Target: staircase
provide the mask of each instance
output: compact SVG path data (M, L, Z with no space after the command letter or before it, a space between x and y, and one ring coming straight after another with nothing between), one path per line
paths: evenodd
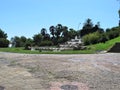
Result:
M107 51L109 52L113 52L120 53L120 42L116 43L115 44L112 48L111 48Z

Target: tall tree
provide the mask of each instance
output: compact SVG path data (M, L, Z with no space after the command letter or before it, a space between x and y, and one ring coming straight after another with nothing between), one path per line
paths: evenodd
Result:
M85 21L83 28L86 29L91 29L93 26L92 20L89 18Z
M63 38L64 37L67 37L68 35L68 27L67 26L63 26L62 30L63 28L62 33Z
M4 38L7 39L7 33L5 33L1 28L0 31L0 38Z
M53 40L54 39L55 31L55 27L54 26L50 26L49 30L50 30Z
M58 40L61 34L62 30L63 29L61 24L58 24L56 27L56 28L55 34L57 38Z
M48 31L44 28L42 28L41 31L41 35L44 36L45 36L45 35L47 32Z
M68 27L66 26L61 27L63 28L62 31L63 42L69 41L68 40Z
M46 35L45 33L44 40L50 40L50 36L48 33Z
M83 27L81 31L80 30L80 35L81 37L87 34L91 33L93 26L92 20L88 18L85 22Z
M21 41L20 37L16 36L11 38L11 42L13 47L21 47Z
M40 44L42 40L42 35L40 34L35 34L33 37L33 41L35 45L40 46Z
M0 31L0 47L8 47L9 44L9 40L7 40L7 33L5 33L1 28Z
M95 32L104 33L104 31L100 26L100 22L96 22L98 23L92 28L91 33Z
M27 39L25 36L21 36L20 38L21 44L20 42L21 45L20 46L24 47L26 43Z

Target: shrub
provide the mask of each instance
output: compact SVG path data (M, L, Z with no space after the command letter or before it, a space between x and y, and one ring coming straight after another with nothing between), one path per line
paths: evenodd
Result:
M89 45L90 44L89 35L85 35L83 38L83 41L85 45Z
M94 44L98 43L100 38L100 33L98 32L94 32L96 33L91 33L86 35L83 37L83 41L85 45Z
M110 30L106 32L106 36L107 35L109 40L113 39L119 36L120 36L120 28L119 27L115 27Z
M109 40L108 35L107 37L106 33L104 33L100 35L100 37L99 42L104 43Z
M46 40L45 41L41 41L40 46L51 46L52 45L52 41Z

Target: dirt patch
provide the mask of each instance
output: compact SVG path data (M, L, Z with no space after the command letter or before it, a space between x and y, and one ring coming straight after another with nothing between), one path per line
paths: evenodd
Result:
M0 90L4 90L5 88L6 87L0 86Z
M77 82L52 82L51 85L50 90L89 90L88 86L86 84Z

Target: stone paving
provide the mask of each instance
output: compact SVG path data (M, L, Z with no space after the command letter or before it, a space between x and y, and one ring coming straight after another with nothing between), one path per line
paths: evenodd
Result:
M6 53L0 52L0 90L120 90L120 53L115 53L95 54L88 54L68 55L56 55L50 54L52 55L44 54L40 54L42 55L36 54L22 54L10 53Z

